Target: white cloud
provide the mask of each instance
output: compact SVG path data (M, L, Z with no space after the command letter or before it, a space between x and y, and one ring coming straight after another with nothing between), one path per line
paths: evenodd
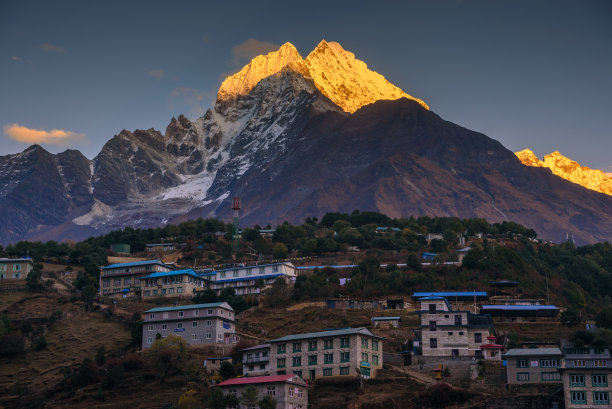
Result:
M155 70L148 71L147 74L157 79L162 79L165 75L165 71L160 69L153 69Z
M32 144L42 143L60 146L69 146L71 142L75 142L87 140L87 138L85 134L64 130L54 129L47 131L40 129L35 129L29 128L16 124L12 124L3 126L4 134L17 141Z
M67 54L67 50L59 46L49 43L42 43L41 45L40 43L40 48L48 52L55 52L63 54Z
M28 64L26 65L31 65L32 63L31 61L22 57L17 56L13 56L12 55L11 60L17 63Z

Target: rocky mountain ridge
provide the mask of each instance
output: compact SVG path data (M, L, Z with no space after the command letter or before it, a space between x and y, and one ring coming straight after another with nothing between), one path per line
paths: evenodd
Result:
M542 161L529 148L515 153L524 165L535 167L544 167L550 169L552 173L562 178L591 190L607 194L612 196L612 175L604 173L603 171L583 166L569 158L556 151L544 156Z

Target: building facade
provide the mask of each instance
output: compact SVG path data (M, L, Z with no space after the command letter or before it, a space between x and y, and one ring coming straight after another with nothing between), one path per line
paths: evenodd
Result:
M383 364L383 351L382 338L375 335L365 328L348 328L311 333L291 335L270 341L270 373L276 375L284 375L293 374L309 380L331 376L355 376L360 375L366 378L374 378Z
M242 354L243 375L254 376L270 375L270 344L263 344L241 350Z
M288 283L292 283L297 278L297 269L292 263L286 262L263 265L242 266L215 271L215 274L211 276L211 289L215 290L218 294L225 288L233 288L236 295L242 295L259 294L263 288L271 286L278 278L282 278L286 279Z
M152 273L157 272L168 272L173 269L168 265L159 260L147 260L134 262L113 264L102 268L100 274L100 283L99 287L101 296L128 297L141 297L141 283L139 279Z
M224 394L230 394L239 399L247 386L253 386L257 391L259 400L268 395L273 397L277 402L276 409L307 409L308 405L308 395L307 384L300 377L293 375L282 375L278 376L268 376L254 377L236 378L225 381L217 385L222 390ZM240 409L246 409L257 408L256 403L252 404L241 402L238 407Z
M420 298L421 310L416 312L420 315L421 323L421 335L422 355L426 358L465 358L472 357L476 359L485 358L480 345L487 344L487 337L494 335L494 329L490 315L473 314L468 311L453 311L445 297L431 296Z
M181 336L190 346L228 343L237 343L239 338L235 333L235 314L233 309L227 302L216 302L218 303L198 304L170 307L159 307L145 311L144 316L142 349L150 347L158 336L165 337L171 334Z
M26 279L29 273L34 267L33 261L29 258L19 258L15 259L5 258L0 258L0 280L8 279L13 280Z
M563 354L559 348L529 348L527 349L509 349L503 356L506 360L507 383L517 385L547 383L562 383L562 378L559 369L561 365Z
M156 272L145 276L139 279L141 286L141 295L143 299L159 297L193 297L194 293L204 289L206 282L204 278L200 276L192 269L178 270L166 272Z
M564 348L564 358L560 370L562 375L566 409L583 408L611 408L610 397L612 393L612 360L609 347L589 347L585 348Z

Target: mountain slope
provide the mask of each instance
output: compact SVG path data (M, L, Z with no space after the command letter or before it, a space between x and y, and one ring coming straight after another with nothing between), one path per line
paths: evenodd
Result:
M524 165L535 167L545 167L550 169L552 173L562 178L592 190L610 195L612 195L612 177L597 169L591 169L576 162L564 156L558 151L545 156L541 162L534 153L530 149L526 149L515 154Z

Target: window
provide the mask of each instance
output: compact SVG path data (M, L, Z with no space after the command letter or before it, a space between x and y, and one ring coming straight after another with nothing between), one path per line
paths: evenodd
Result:
M584 391L571 391L570 393L571 403L576 404L585 404L587 403L586 398L586 392Z
M453 332L448 332L448 335L451 336L453 335Z
M294 389L293 387L289 387L289 397L294 397ZM295 375L295 372L294 373Z
M232 274L234 278L235 277L238 277L239 275L239 270L233 270Z
M259 367L260 370L265 370L266 368L266 364L260 364Z
M278 358L277 361L277 368L285 368L286 364L286 359L284 358Z
M267 387L267 395L274 396L275 396L275 387Z
M603 360L595 360L594 363L594 367L607 367L607 361Z
M591 380L592 386L595 387L606 387L608 386L607 375L592 375Z
M197 334L192 334L192 340L197 340Z
M437 338L430 338L430 348L437 348Z
M593 392L593 403L597 405L605 405L609 404L609 393L607 392Z
M361 344L362 348L368 348L368 339L364 337L362 337L361 340Z
M206 325L208 326L212 326L212 320L207 320L207 324Z
M246 271L245 275L247 276L251 276L252 274L252 269L248 268L250 269L246 269Z
M579 348L575 347L577 348L565 348L566 354L567 355L572 355L587 354L589 353L589 349L587 348Z
M151 344L153 343L153 339L152 337L148 337L147 340L147 344Z
M327 353L329 354L324 354L324 363L327 364L332 364L333 362L333 353Z
M483 357L483 351L481 350L476 350L475 353L475 357L478 359L482 359Z
M199 310L193 310L192 315L195 316L199 316Z
M131 283L131 278L127 277L129 278L125 278L124 281L124 285L130 285Z
M462 325L462 316L460 315L455 315L455 325Z
M274 273L278 272L278 265L274 265L276 266L273 266L273 271Z
M527 372L518 372L517 375L517 381L529 381L529 373Z
M207 333L206 335L206 339L212 339L212 335L211 333Z
M154 326L152 325L148 325L148 331L153 331Z
M596 347L593 349L593 353L596 354L604 354L605 352L605 348L597 347Z
M169 288L168 291L169 294L173 294L174 292L174 288Z
M118 278L114 280L114 286L120 286L121 284L121 280L122 279Z
M278 354L282 354L286 353L286 344L278 344L277 347L277 352Z
M474 342L477 343L481 343L482 341L482 334L480 333L474 333Z
M178 322L177 325L177 329L183 328L183 324L182 322Z
M198 326L198 322L197 321L193 321L192 323L192 327L194 327L194 328Z
M586 361L584 360L574 360L574 367L585 367L586 365Z
M182 293L183 291L182 287L177 287L176 290L177 293Z
M315 340L313 341L309 341L309 345L308 349L312 351L317 350L317 341Z
M208 309L207 312L208 315L212 315L213 313L213 309Z
M331 339L325 339L324 342L324 349L333 349L333 338L329 338Z
M259 270L259 274L261 275L265 273L265 267L260 267Z
M145 290L144 294L146 295L144 296L150 296L150 290Z
M220 272L220 278L222 278L222 279L226 277L226 272Z
M316 354L314 355L309 355L308 360L308 365L317 365L317 356Z
M301 357L299 356L294 356L292 359L292 365L295 366L301 366Z
M332 376L332 368L324 368L323 371L323 376Z
M524 359L519 359L517 360L516 361L516 367L519 368L528 368L528 360Z
M167 330L167 324L162 324L162 330Z
M223 334L218 334L218 339L221 340L223 339Z
M165 312L164 314L163 312L163 318L166 319L169 317L169 313Z
M301 342L295 342L297 343L293 343L293 352L301 352Z
M110 280L103 280L103 287L110 287Z
M432 331L436 331L437 329L436 321L429 321L429 330Z
M149 317L149 319L155 319L155 314L153 313L151 313Z
M162 288L161 293L163 295L167 294L166 293L166 289Z
M362 353L361 357L361 361L364 362L369 362L368 353L364 353L366 352Z
M429 313L435 313L436 311L436 305L434 304L429 304Z
M541 380L544 381L561 381L561 374L557 372L542 372L541 375Z
M350 352L340 352L341 362L349 362L350 360Z
M585 386L585 375L583 374L570 374L570 386Z
M378 360L378 355L372 355L372 364L374 365L378 365L379 361Z
M340 341L340 347L342 348L346 348L350 347L350 340L347 336L346 338L341 338Z
M465 332L461 331L459 333L460 336L464 335L464 333Z
M544 360L540 360L540 367L544 368L548 368L559 367L559 360L557 359L542 359Z
M153 291L153 295L158 295L158 290L156 289L154 290Z
M300 388L296 387L295 389L297 397L299 398L303 398L303 390ZM301 373L300 376L301 378Z
M349 375L349 367L340 367L340 375Z
M283 371L277 371L277 375L286 375L286 371L282 370Z
M301 379L302 375L302 371L301 370L300 370L293 371L293 374L299 376ZM292 389L291 387L290 390Z

